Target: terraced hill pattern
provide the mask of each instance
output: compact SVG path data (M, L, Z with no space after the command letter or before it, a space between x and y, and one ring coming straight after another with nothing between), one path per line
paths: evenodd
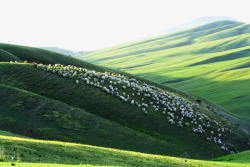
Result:
M82 56L81 59L96 64L124 71L160 83L164 84L195 95L200 96L213 102L221 106L234 114L237 119L241 120L250 128L250 73L250 25L238 22L230 21L219 21L191 29L175 33L152 38L136 42L120 45L97 51Z

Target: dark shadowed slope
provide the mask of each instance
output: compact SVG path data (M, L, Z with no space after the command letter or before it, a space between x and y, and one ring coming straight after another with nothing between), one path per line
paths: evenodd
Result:
M166 154L178 156L177 152L169 150L176 150L180 149L178 145L163 140L154 138L149 135L143 133L120 125L104 119L78 108L70 106L64 103L41 96L24 90L0 84L0 112L1 110L0 127L2 130L6 130L23 135L45 140L58 140L77 143L82 143L100 146L104 146L114 148L159 154ZM183 153L186 150L182 150Z

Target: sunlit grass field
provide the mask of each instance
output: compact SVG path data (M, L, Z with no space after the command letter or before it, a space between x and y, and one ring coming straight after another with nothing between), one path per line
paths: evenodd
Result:
M0 130L1 152L4 148L4 154L0 157L10 157L10 162L0 162L0 166L13 166L13 165L22 167L23 166L27 167L32 166L45 166L58 167L65 166L69 167L74 166L249 166L250 162L248 158L250 152L248 151L226 157L223 157L216 160L222 162L210 161L196 160L184 158L180 158L142 153L108 148L81 144L70 143L55 141L51 141L37 140L28 138L24 138L20 136L16 137L16 135L6 132Z

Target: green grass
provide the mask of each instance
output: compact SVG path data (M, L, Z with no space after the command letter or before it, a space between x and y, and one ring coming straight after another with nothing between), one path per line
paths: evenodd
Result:
M77 55L81 59L95 64L104 66L127 72L153 81L167 85L172 87L207 99L221 106L237 116L241 123L244 129L250 133L250 107L249 103L250 99L250 56L249 51L250 39L250 25L231 21L220 21L184 31L152 38L140 41L111 47L93 52L83 56Z
M11 163L13 163L17 166L50 166L54 167L69 166L160 166L227 166L250 166L249 161L233 162L228 161L225 156L221 158L221 162L211 161L196 160L184 158L180 158L165 156L141 153L137 152L127 151L120 150L81 144L70 143L55 141L49 141L30 139L18 137L7 136L5 132L3 135L1 130L0 135L1 146L4 146L6 155L12 156L15 158L10 162L1 162L0 166L12 166ZM249 151L240 153L240 157L246 157L249 155ZM17 153L20 157L20 162L15 162ZM232 157L239 157L238 154L236 154Z
M192 133L186 128L181 129L174 126L169 125L163 116L153 112L146 116L142 114L141 110L118 99L106 94L100 90L83 83L75 84L74 80L61 77L57 75L39 70L29 64L17 63L0 63L0 115L0 129L11 131L20 135L13 134L5 131L0 131L0 141L5 150L6 155L19 155L21 158L21 163L15 163L15 165L32 166L39 166L66 164L76 165L83 164L111 166L183 166L187 165L200 166L216 166L220 165L229 166L245 166L249 163L236 163L203 161L187 159L175 158L188 154L190 158L203 159L209 159L228 154L220 149L218 145L205 141L203 136ZM245 143L249 137L240 131L234 134L234 127L221 118L223 117L230 118L235 122L238 118L210 102L198 97L128 74L121 72L121 73L133 78L141 80L149 84L157 86L179 96L183 96L194 102L200 101L201 110L213 118L233 128L233 134L228 134L230 142L237 151L246 150ZM51 52L37 50L33 48L9 45L5 45L5 51L9 48L8 52L15 56L23 61L28 57L30 61L37 58L48 63L53 63L55 62L63 64L72 64L102 72L107 71L118 73L120 72L103 67L97 66L75 59L68 59L67 56L58 54ZM61 142L55 141L48 142L47 140L58 140L83 144L66 144ZM22 135L45 140L38 140L22 137ZM0 164L1 165L12 165L8 161ZM20 52L15 52L15 47L17 47ZM164 155L177 156L175 157L162 156ZM102 148L99 146L110 147L108 148ZM153 155L143 153L159 154ZM27 57L24 56L27 51ZM32 49L32 53L28 52ZM44 164L36 164L40 162ZM120 150L110 149L115 148Z
M192 158L208 159L226 154L218 146L204 140L204 136L192 133L190 129L186 128L181 129L167 123L166 117L154 112L150 112L147 116L143 114L139 108L125 103L118 99L105 93L98 89L83 83L75 84L73 80L67 79L51 73L45 72L35 68L29 64L17 63L0 63L0 80L2 92L2 106L5 116L1 121L1 125L3 129L41 139L54 139L73 142L84 143L129 150L151 153L166 155L179 156L184 152L188 152ZM180 96L183 96L194 102L201 100L200 104L202 111L209 115L216 120L221 120L222 116L237 121L236 117L227 112L215 105L205 100L147 80L139 78L129 74L125 74L128 76L162 88ZM40 49L33 48L9 45L5 45L5 50L8 47L15 51L15 46L22 53L28 52L27 54L31 59L39 57L39 59L53 63L54 59L57 63L57 57L61 58L59 63L66 64L67 56L43 50L43 54L40 53ZM93 116L87 118L94 121L90 123L87 121L81 122L77 116L81 112L90 113L98 116L110 121L122 129L116 131L119 135L115 136L112 129L107 126L96 129L98 133L91 134L91 129L96 126L99 127L97 121ZM230 141L238 152L246 149L244 145L247 136L240 131L232 137ZM83 61L77 60L80 66L102 72L107 71L119 73L118 71L92 65ZM132 133L139 134L139 138L131 137ZM69 57L74 66L75 59ZM58 104L49 100L55 100L63 104ZM112 140L106 137L110 135L114 137ZM19 51L15 55L20 58ZM34 53L28 54L31 49ZM93 141L91 135L96 137ZM143 135L148 139L143 140ZM81 134L82 130L87 134ZM104 136L105 140L99 139ZM22 57L23 61L27 57ZM40 97L44 100L39 101ZM49 61L48 57L53 59ZM122 139L128 142L124 143ZM9 87L3 86L8 84Z
M159 81L160 78L162 83L170 82L174 83L177 81L185 81L193 77L183 78L173 78L169 81L165 80L170 77L158 75L157 73L157 69L158 68L154 67L156 70L155 74L149 71L153 69L149 67L149 70L146 74L146 69L143 69L144 73L140 74L142 77L135 76L130 74L105 67L97 66L68 56L45 50L29 47L13 45L5 44L0 44L0 48L6 53L10 54L23 61L28 60L31 62L35 61L50 64L58 63L66 65L70 64L72 65L79 66L98 71L103 72L108 71L123 74L130 77L138 79L147 83L155 85L162 89L166 89L172 92L176 93L193 100L194 101L198 100L201 101L201 105L206 106L217 112L222 116L238 126L246 132L248 132L249 126L249 118L246 118L237 114L233 114L203 98L198 97L166 86L144 79L145 78L149 78L155 81ZM185 36L189 33L186 32L193 32L197 31L197 36L207 34L211 34L218 30L224 30L230 27L231 28L241 25L241 23L237 23L229 21L222 23L220 22L216 24L220 25L224 24L225 25L220 27L205 31L200 31L208 27L213 27L215 23L203 26L197 30L196 29L173 34L168 36L172 39L173 37L173 42L169 41L166 45L174 45L177 47L179 41L174 39ZM157 38L140 42L140 44L146 44L150 41L153 42L159 40L163 40L163 43L159 44L164 44L165 37L163 36L161 37ZM249 65L242 63L244 64L237 64L239 65L233 68L243 68ZM8 61L4 58L7 56L0 56L0 61ZM128 46L135 46L140 45L136 42ZM185 39L180 39L179 43L185 43ZM135 65L134 67L144 66L145 64L140 65ZM126 49L126 44L124 47L120 47L120 49ZM181 83L182 89L187 90L182 86L187 86L182 84ZM243 100L239 99L240 102L246 104ZM131 64L135 63L133 60L132 62L126 61ZM101 54L105 50L97 52ZM235 98L241 98L245 96L240 96ZM229 104L235 104L234 102ZM135 62L138 64L139 61ZM190 41L186 43L190 43ZM23 82L19 82L20 84ZM174 36L177 35L177 37ZM130 54L130 52L127 53ZM210 99L213 100L213 98Z
M78 143L85 143L89 144L117 148L127 150L131 150L159 154L165 154L178 156L180 152L185 152L185 149L191 149L189 148L185 148L181 149L180 146L168 141L156 138L141 132L120 125L104 119L75 107L70 106L64 103L40 96L36 94L26 91L0 84L0 106L1 111L0 128L28 136L46 140L55 140L68 141ZM226 153L220 152L220 154L216 154L213 156L218 156ZM9 135L12 133L4 132L4 135ZM210 144L210 147L216 147Z
M246 151L244 152L239 153L235 154L229 155L222 157L218 157L220 158L213 159L213 161L225 161L237 163L250 163L250 151Z
M5 51L6 50L0 49L1 61L22 61L17 57L15 56L10 53Z
M66 141L85 143L122 149L151 153L167 155L178 156L185 152L189 153L190 157L208 159L227 154L216 145L204 140L204 136L192 133L190 129L185 128L181 129L168 123L165 117L160 114L152 111L148 115L144 115L139 108L123 102L115 97L108 95L102 91L89 85L82 83L77 85L70 79L66 79L54 74L42 71L28 64L20 64L0 63L0 72L1 78L0 83L9 85L20 89L17 89L1 85L1 105L4 116L0 122L1 127L14 132L28 135L32 137L47 139L54 139ZM247 136L240 132L231 141L239 151L245 148L243 139L247 140ZM117 124L106 123L97 117L84 113L80 109L117 123ZM41 95L67 104L54 103L47 99L43 99ZM204 110L214 118L217 116ZM81 118L85 118L85 122L80 122ZM92 129L95 127L97 127L93 133ZM77 119L76 115L81 117ZM29 92L37 93L36 95ZM23 75L16 75L18 73Z
M63 164L43 163L23 163L7 162L0 162L0 166L9 167L14 167L12 166L19 167L92 167L97 165L88 165L90 164L82 165L69 165Z

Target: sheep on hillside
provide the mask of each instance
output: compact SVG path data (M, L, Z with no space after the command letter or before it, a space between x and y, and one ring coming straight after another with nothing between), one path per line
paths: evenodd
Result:
M214 143L221 145L225 144L225 140L226 132L232 131L227 128L222 126L220 122L211 119L207 115L196 110L199 106L199 104L192 103L187 99L183 97L178 96L167 91L162 90L156 87L140 81L133 78L129 78L123 75L107 72L103 73L83 68L79 68L71 65L65 66L58 64L52 65L45 65L33 63L35 67L39 68L44 71L59 75L65 78L70 78L74 79L76 84L79 84L79 80L82 80L84 84L97 88L115 98L118 98L124 102L127 102L127 104L136 106L141 109L142 112L147 115L147 113L154 110L159 112L163 117L167 117L167 122L174 126L176 120L177 126L181 128L185 125L184 128L188 128L196 134L207 136L203 138ZM220 149L227 150L226 145ZM207 128L209 130L207 133Z

